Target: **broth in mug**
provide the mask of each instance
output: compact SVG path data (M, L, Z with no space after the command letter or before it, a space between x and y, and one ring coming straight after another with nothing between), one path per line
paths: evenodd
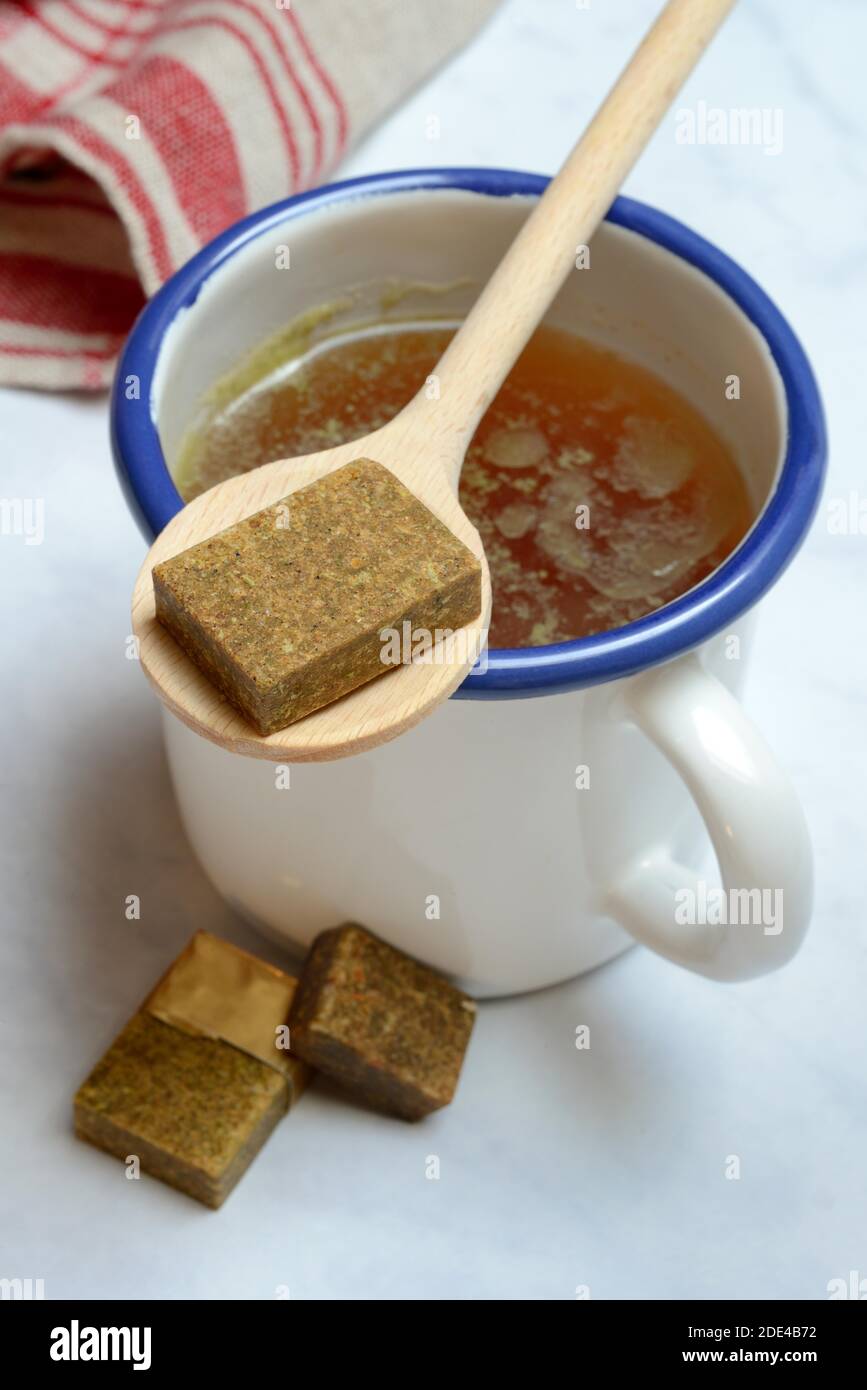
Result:
M728 446L689 402L648 370L562 330L545 326L538 329L479 425L466 458L460 484L460 503L481 535L489 561L493 592L490 647L533 647L592 635L638 619L680 596L711 573L740 542L754 518L744 482ZM303 455L363 436L390 421L425 382L435 392L434 370L456 328L440 324L388 324L322 342L307 354L292 356L260 377L241 367L203 402L196 425L184 439L175 480L186 502L220 481L277 458Z

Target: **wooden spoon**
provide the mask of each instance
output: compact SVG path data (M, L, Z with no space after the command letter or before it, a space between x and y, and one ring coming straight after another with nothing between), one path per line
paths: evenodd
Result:
M577 248L586 245L621 184L735 0L670 0L556 177L547 188L437 366L438 399L423 389L388 425L355 442L300 458L276 461L216 485L181 510L156 539L136 580L133 602L133 629L139 640L142 666L168 708L198 733L229 750L277 761L330 760L374 747L409 729L459 686L480 649L490 619L491 587L481 539L458 503L458 485L465 453L481 418L574 265ZM275 734L260 736L199 671L155 618L152 567L348 462L367 457L387 466L482 560L482 610L456 648L467 660L401 666Z

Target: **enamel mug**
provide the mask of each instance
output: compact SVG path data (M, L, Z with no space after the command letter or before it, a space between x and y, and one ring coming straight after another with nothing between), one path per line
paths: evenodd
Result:
M546 319L646 366L687 397L731 445L747 483L758 520L720 568L684 596L639 621L592 638L540 648L490 652L488 663L417 728L370 752L332 762L278 766L224 752L164 713L166 749L183 821L195 852L219 892L261 931L301 953L321 930L352 919L450 976L479 998L533 990L590 970L637 940L678 964L725 982L775 970L795 953L810 921L813 859L804 817L792 786L739 701L758 603L802 543L819 500L826 454L822 409L811 367L785 319L750 277L710 243L654 208L620 197L593 240L590 266L575 270ZM131 505L150 541L182 504L169 471L204 392L247 353L307 311L335 305L330 330L391 318L461 318L545 185L541 176L500 170L436 169L378 175L324 187L260 211L217 237L170 279L137 319L119 366L112 405L113 448ZM280 247L289 247L288 269L276 269Z

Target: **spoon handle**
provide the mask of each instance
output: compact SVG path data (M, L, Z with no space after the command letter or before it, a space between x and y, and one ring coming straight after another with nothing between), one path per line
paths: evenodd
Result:
M681 87L736 0L670 0L504 256L436 368L440 395L434 404L422 390L408 410L426 409L432 431L445 428L448 444L444 454L456 490L465 451L482 416L575 264L579 248L585 247L621 185Z

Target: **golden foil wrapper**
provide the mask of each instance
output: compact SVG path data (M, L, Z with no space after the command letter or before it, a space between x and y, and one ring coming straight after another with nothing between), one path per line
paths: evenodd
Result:
M286 1025L297 981L278 969L204 931L199 930L142 1006L154 1017L190 1035L224 1041L291 1077L299 1065L286 1048L278 1046L284 1035L277 1032Z

